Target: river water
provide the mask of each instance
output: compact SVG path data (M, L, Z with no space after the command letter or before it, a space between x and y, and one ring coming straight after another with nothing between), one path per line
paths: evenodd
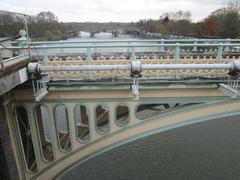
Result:
M104 40L115 41L123 40L130 41L136 40L140 40L142 39L137 36L121 34L120 33L118 37L113 37L111 33L105 32L98 33L93 36L95 37L90 37L90 33L88 32L80 32L79 36L62 41L63 42L68 42L68 46L78 45L81 43L77 44L76 42L95 41L106 41ZM91 50L91 54L94 55L100 56L101 55L123 55L130 54L131 52L131 48L127 47L126 48L118 47L112 47L104 48L98 47L100 48L92 48ZM59 55L63 54L68 55L75 54L86 55L87 53L87 48L65 48L61 49L59 48L55 48L57 49L48 50L48 55ZM146 53L155 53L159 52L160 48L158 47L145 48L147 47L143 48L135 48L135 50L136 54L141 53L141 54ZM117 45L121 44L125 45L130 44L127 42L120 42L122 43L117 42L115 43L111 42L111 45ZM88 44L99 45L110 44L105 42L106 43L83 43L87 46ZM148 43L146 42L140 42L143 43ZM73 42L74 43L69 43L69 42ZM83 45L82 42L81 45Z

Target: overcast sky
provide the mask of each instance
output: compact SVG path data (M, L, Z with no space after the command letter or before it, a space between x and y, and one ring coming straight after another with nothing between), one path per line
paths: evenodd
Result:
M67 22L84 22L88 21L95 22L107 22L111 21L116 22L125 22L138 21L139 19L152 18L157 19L162 13L167 12L182 10L190 10L192 14L192 21L197 21L202 19L208 15L215 10L225 5L227 0L0 0L0 9L3 10L25 13L32 15L36 14L41 11L50 11L57 15L60 21Z

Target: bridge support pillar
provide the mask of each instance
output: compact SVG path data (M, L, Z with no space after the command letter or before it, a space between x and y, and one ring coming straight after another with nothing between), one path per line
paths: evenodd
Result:
M130 122L131 125L138 123L138 121L135 114L135 108L138 101L132 101L127 104L129 104L129 108Z
M110 133L111 133L117 129L118 129L118 127L115 121L116 116L115 113L114 113L117 107L117 103L111 102L113 103L108 103L108 104L110 107L110 111L108 112L110 112L109 116L110 122Z
M77 138L76 134L77 134L75 126L76 126L75 119L74 114L75 116L74 108L75 110L75 104L70 104L68 105L69 111L69 127L70 133L71 145L73 150L77 148L77 140L78 142Z
M56 159L60 158L62 153L59 149L58 140L56 135L57 133L57 128L55 123L55 119L54 110L55 104L52 104L50 103L46 105L49 110L51 121L51 128L52 134L55 134L52 136L52 140L53 152L54 156Z
M90 103L88 109L89 107L89 129L90 139L91 141L95 139L97 139L97 138L99 135L96 130L96 120L95 115L96 117L95 112L96 107L95 103Z

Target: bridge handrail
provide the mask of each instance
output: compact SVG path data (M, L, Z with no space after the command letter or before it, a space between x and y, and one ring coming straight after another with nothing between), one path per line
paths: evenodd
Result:
M224 47L235 47L240 46L240 43L232 44L225 44L221 43L217 44L218 43L210 44L193 44L195 43L185 44L176 43L172 44L135 44L131 43L133 44L115 44L93 45L94 44L88 45L73 45L69 46L69 45L56 46L50 45L34 46L30 46L31 49L50 49L69 48L126 48L131 47L135 48L152 47L217 47L221 46ZM26 46L6 46L4 49L27 49L30 47ZM0 47L0 49L2 49L4 48Z
M147 39L143 40L92 40L74 41L47 41L31 42L30 45L49 44L72 44L91 43L96 43L94 44L103 43L143 43L147 42L164 43L180 42L182 43L187 42L187 43L191 42L196 43L203 42L208 43L206 42L213 43L218 42L227 43L231 43L240 42L240 39L150 39L146 40Z

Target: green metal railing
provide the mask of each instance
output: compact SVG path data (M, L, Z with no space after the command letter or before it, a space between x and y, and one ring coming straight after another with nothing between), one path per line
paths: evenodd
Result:
M233 50L238 54L240 51L240 39L184 39L176 40L172 39L166 40L161 39L161 40L118 40L112 41L113 40L88 41L55 41L31 42L29 46L25 45L13 46L6 46L3 48L15 51L24 50L29 48L33 51L42 51L38 55L42 56L43 63L48 65L48 60L50 55L49 50L60 50L60 55L59 55L58 51L54 53L61 56L65 49L83 49L87 50L82 54L85 54L87 62L90 66L95 50L99 48L111 50L111 53L117 53L116 49L121 48L126 49L126 54L130 54L131 60L136 60L136 54L140 52L139 48L148 48L148 50L152 48L158 48L158 50L155 49L154 53L166 53L166 55L171 55L175 58L175 63L178 64L181 56L187 53L195 54L202 53L203 55L208 53L216 55L216 63L221 63L222 57L224 53L229 52ZM175 77L179 76L177 70L175 73ZM3 49L0 45L0 50ZM143 50L141 53L145 54Z
M30 45L34 45L49 44L63 44L61 43L68 44L74 44L85 43L87 44L92 43L99 44L105 43L103 44L112 43L159 43L163 44L172 43L196 43L194 44L201 43L220 43L220 42L228 44L236 43L240 43L240 39L141 39L137 40L91 40L73 41L47 41L35 42L31 42Z

